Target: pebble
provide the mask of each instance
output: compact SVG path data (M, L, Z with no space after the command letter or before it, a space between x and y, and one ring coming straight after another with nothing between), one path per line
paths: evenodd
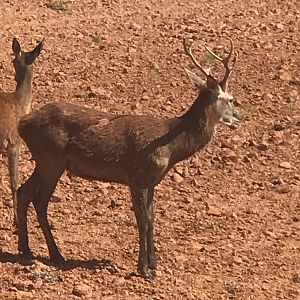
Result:
M286 161L279 164L281 165L278 165L282 168L287 169L291 169L292 166L291 165L289 162Z
M296 273L294 274L293 275L293 279L292 277L293 282L298 283L300 283L300 273Z
M92 290L91 287L85 284L78 284L73 287L72 294L79 297L88 296L89 296L92 294Z
M184 181L183 177L179 174L178 173L174 173L174 175L172 177L173 181L177 182L175 183L180 183Z

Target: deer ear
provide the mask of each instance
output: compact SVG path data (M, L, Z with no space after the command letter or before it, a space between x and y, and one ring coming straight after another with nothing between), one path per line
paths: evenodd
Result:
M206 86L205 81L203 80L191 71L188 69L184 68L185 71L187 75L192 83L193 84L199 89L201 90L202 89Z
M210 75L208 75L206 84L208 88L215 91L219 91L220 87L216 79L215 79Z
M26 58L26 64L29 65L33 64L35 60L39 55L41 51L43 48L44 42L44 38L35 48L35 49L28 53L28 56Z
M13 38L12 47L13 52L15 56L19 56L21 51L21 47L17 39L15 38Z

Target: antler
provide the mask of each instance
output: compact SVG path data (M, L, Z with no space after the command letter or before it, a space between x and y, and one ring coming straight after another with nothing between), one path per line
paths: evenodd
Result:
M184 51L185 49L186 54L190 57L192 61L199 70L207 77L209 76L209 71L210 70L206 69L199 64L192 53L191 47L187 45L186 38L184 38L183 41Z
M233 44L232 40L230 39L231 48L229 53L227 57L223 58L215 54L215 53L205 46L205 49L215 58L220 61L221 61L225 68L225 74L223 78L219 83L223 91L225 91L227 87L227 81L236 63L238 57L238 53L237 51L233 51ZM232 65L230 69L229 65L229 61L233 53L234 52L235 55L232 61Z

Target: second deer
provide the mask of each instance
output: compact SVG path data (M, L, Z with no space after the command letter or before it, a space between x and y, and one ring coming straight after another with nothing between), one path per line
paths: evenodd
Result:
M14 58L13 62L15 73L16 88L14 92L0 92L0 152L4 152L7 153L9 174L10 178L10 184L13 198L14 220L15 226L17 222L16 203L16 196L18 185L18 169L19 155L21 143L21 139L18 132L18 124L21 117L30 112L32 93L33 67L34 61L39 55L43 46L43 41L38 44L31 52L25 52L21 50L21 46L16 38L13 39L12 47Z
M96 110L71 104L55 103L46 105L39 110L22 118L18 131L30 150L36 165L34 172L18 190L18 203L17 208L19 224L18 231L19 236L18 249L23 255L32 257L28 242L27 216L28 206L32 201L36 211L38 220L46 240L51 260L60 264L64 260L54 240L47 218L47 210L49 201L56 187L58 181L65 170L76 176L92 180L120 183L129 186L139 234L139 246L138 269L143 278L152 279L153 275L148 269L155 269L157 265L153 237L153 196L155 187L176 163L189 157L209 143L214 133L217 123L222 123L234 128L239 124L233 102L233 96L226 91L226 84L232 69L229 65L229 60L233 53L232 44L229 56L223 59L211 52L214 56L224 64L226 71L223 79L220 83L212 76L196 61L189 46L184 40L185 51L205 77L205 82L191 72L187 71L192 80L199 89L199 95L190 108L182 116L166 119L156 118L151 116L119 115L100 112ZM234 54L233 65L237 59Z

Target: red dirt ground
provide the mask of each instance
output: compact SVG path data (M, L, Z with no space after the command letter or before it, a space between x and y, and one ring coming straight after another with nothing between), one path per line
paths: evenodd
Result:
M300 180L299 137L300 133L299 90L299 22L300 16L298 0L280 0L252 1L234 0L222 1L102 0L66 1L66 10L56 11L50 1L32 1L2 0L0 12L0 50L0 89L14 90L13 71L11 63L11 40L16 35L25 49L30 49L45 36L45 49L37 60L35 69L33 110L52 101L67 101L115 113L146 114L164 117L179 115L193 102L197 94L183 71L183 67L194 68L181 47L183 36L192 40L195 53L204 60L202 45L206 44L219 53L224 53L229 46L228 38L232 38L235 47L239 52L239 60L230 82L230 89L244 115L244 121L236 132L220 126L214 140L201 152L176 166L157 188L155 196L155 236L159 266L155 282L147 282L130 274L136 270L137 250L137 231L127 189L122 186L92 182L64 176L60 182L49 208L49 218L53 225L53 232L63 255L70 260L69 268L62 270L50 264L44 238L37 224L34 211L30 208L30 244L34 253L42 256L32 264L17 255L17 237L13 234L12 213L6 157L1 158L0 245L0 299L256 299L300 299ZM29 176L33 166L28 151L24 146L20 167L23 179ZM109 209L112 200L118 205Z

